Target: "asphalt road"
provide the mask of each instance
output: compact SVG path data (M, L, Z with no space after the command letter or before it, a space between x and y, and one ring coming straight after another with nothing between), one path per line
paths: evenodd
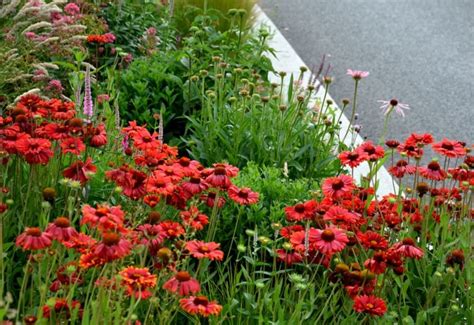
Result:
M388 100L395 98L411 107L405 118L394 116L389 124L388 138L403 139L413 132L430 132L438 139L446 138L464 141L470 144L474 144L474 0L276 0L261 0L261 7L277 26L308 66L318 65L323 54L329 54L334 81L330 89L331 96L339 102L344 97L353 98L353 80L345 74L347 69L365 70L370 72L369 77L361 81L358 103L359 119L357 123L362 125L361 135L370 139L377 140L383 132L383 115L376 100Z

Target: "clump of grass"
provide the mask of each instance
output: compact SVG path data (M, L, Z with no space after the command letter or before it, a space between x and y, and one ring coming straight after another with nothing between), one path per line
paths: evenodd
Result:
M230 9L245 10L245 15L243 15L242 19L245 26L250 26L253 22L252 8L259 0L228 0L224 1L220 0L175 0L175 9L177 24L180 29L187 30L190 26L196 16L200 13L205 12L215 15L219 17L218 24L219 30L224 31L229 29L232 24L226 15Z

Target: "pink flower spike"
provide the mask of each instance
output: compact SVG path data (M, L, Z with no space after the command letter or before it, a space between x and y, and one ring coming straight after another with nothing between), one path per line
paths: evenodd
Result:
M347 75L351 75L354 80L360 80L369 76L369 72L367 71L354 70L348 69L347 71Z

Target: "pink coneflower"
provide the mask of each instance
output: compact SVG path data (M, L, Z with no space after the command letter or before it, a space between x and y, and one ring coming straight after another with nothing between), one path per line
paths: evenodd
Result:
M26 229L23 233L18 236L16 240L16 245L21 247L25 250L39 250L44 249L51 246L51 238L52 240L50 233L42 232L40 228L36 227L26 228Z
M406 238L401 241L397 243L391 248L395 251L401 254L406 257L419 259L423 257L424 253L423 250L415 245L415 241L411 238Z
M322 191L325 196L333 199L337 199L341 198L347 194L352 192L355 187L352 177L345 175L339 175L341 176L327 178L322 185Z
M222 306L215 301L209 301L206 297L202 296L195 297L191 296L188 298L184 298L180 300L180 304L182 309L186 311L187 313L195 315L197 314L202 316L207 317L211 315L217 315L222 311Z
M196 240L192 240L194 241L187 242L185 246L186 248L192 256L199 259L206 258L212 260L216 260L220 261L224 258L224 253L218 249L221 245L219 243L211 242L206 243L206 242Z
M410 108L408 104L404 104L400 103L397 99L392 99L388 101L383 100L379 100L378 102L383 104L379 107L384 111L384 115L388 115L394 110L395 110L397 114L402 115L400 116L405 117L404 109L405 110L409 110Z
M364 71L348 69L347 71L347 75L349 75L355 80L360 80L369 76L369 72L368 71Z
M447 173L441 168L440 164L436 161L432 161L425 167L419 167L419 171L422 176L428 179L438 181L443 180L447 177Z
M54 222L49 224L45 232L51 235L51 238L56 240L60 242L69 241L73 237L77 236L78 232L72 227L68 218L64 217L57 217Z
M356 312L361 313L366 313L372 315L380 316L384 315L387 310L386 304L385 304L384 300L375 296L360 295L360 296L355 297L354 302L353 308Z
M231 185L228 189L228 193L230 198L237 203L241 205L249 205L257 203L259 199L259 193L255 192L254 192L249 188L238 188L237 186Z
M317 229L317 233L315 234L315 238L314 246L322 253L329 256L344 249L346 245L349 241L347 236L344 231L337 228L329 227L323 230Z
M200 284L195 278L191 277L189 273L185 271L178 272L163 285L163 288L168 291L173 293L177 293L181 296L188 296L196 293L200 291Z

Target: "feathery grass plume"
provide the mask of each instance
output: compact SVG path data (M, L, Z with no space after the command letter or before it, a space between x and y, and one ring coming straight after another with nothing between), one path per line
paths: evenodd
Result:
M59 66L55 64L48 62L41 62L43 63L39 63L32 66L39 66L50 69L59 70Z
M83 108L83 112L88 118L89 120L93 115L93 104L91 90L91 83L90 68L88 65L86 69L85 80L84 101Z
M35 45L35 47L39 47L45 44L57 41L59 40L59 37L55 37L57 36L53 37L50 37L39 43Z
M13 103L15 103L19 101L22 97L27 95L38 94L40 93L40 89L38 88L33 88L21 94L14 99Z
M17 76L13 78L11 78L6 80L7 83L10 83L18 81L22 79L30 78L34 76L31 74L22 74Z
M33 31L36 30L43 28L51 28L52 26L52 24L48 22L44 21L42 21L33 24L29 26L25 29L24 29L22 33L24 34L27 32Z
M0 18L4 18L5 17L16 10L16 7L20 4L21 0L12 0L12 1L0 10Z

